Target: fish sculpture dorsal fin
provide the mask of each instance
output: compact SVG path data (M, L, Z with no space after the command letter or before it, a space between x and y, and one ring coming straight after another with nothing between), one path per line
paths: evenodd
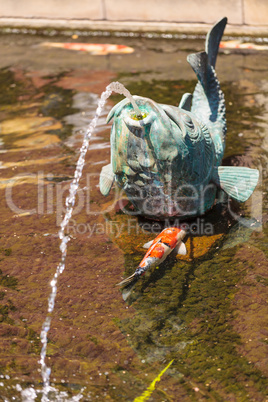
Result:
M187 111L189 111L191 110L192 94L188 93L186 93L182 96L179 106L179 108L183 109Z

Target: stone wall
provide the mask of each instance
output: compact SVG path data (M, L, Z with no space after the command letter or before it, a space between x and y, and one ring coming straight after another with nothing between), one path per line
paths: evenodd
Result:
M2 0L0 10L0 25L4 25L11 21L15 24L19 21L28 20L28 25L33 25L32 21L45 20L50 23L54 21L55 26L58 26L57 20L76 20L91 22L105 23L107 27L124 24L130 29L132 24L135 30L137 24L141 26L145 29L147 25L159 23L170 24L171 28L181 24L209 24L213 23L222 17L227 15L229 25L240 26L251 26L268 28L268 0L164 0L75 0L77 1L69 0Z

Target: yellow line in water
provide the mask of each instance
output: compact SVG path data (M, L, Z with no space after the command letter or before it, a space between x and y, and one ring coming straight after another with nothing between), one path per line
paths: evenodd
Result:
M142 395L136 398L135 398L134 402L144 402L147 400L148 400L152 393L155 389L155 385L157 381L160 381L162 376L168 369L173 362L175 360L173 360L169 362L169 363L161 372L153 381L149 386L143 393Z

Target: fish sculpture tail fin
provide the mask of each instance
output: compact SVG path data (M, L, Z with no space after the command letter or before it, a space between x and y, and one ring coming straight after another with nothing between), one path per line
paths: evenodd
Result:
M220 84L216 76L215 67L220 41L224 31L228 19L225 17L215 24L206 37L205 51L195 54L191 54L186 58L196 74L199 81L194 90L192 102L191 112L198 116L201 121L206 125L211 133L215 145L217 157L220 164L224 151L224 146L226 129L225 108L225 102L223 93L220 88Z
M193 54L188 55L187 60L195 72L197 76L203 87L207 90L209 89L208 86L209 82L212 81L211 72L212 67L212 72L214 71L220 43L227 21L227 17L225 17L216 23L208 33L206 37L205 47L205 51Z
M220 43L225 27L227 23L227 19L228 18L224 17L214 25L210 31L208 33L206 37L205 49L208 56L208 60L210 65L215 68L216 61L218 53L218 51Z

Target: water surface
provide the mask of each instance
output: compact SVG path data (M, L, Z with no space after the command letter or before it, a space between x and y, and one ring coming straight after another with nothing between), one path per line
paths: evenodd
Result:
M172 257L137 284L128 300L124 302L120 290L115 286L124 276L132 273L144 255L143 243L153 238L159 227L123 213L115 197L116 190L105 199L99 192L98 181L100 169L110 161L109 128L105 123L105 117L114 103L123 97L114 96L109 100L90 143L74 216L69 226L70 241L64 274L60 277L54 313L48 338L47 364L52 368L51 383L60 392L66 393L62 400L80 395L83 400L132 401L141 395L172 360L172 364L157 383L151 397L153 401L231 400L264 401L267 387L267 268L267 212L268 53L219 54L217 70L226 99L228 131L224 164L246 166L260 169L260 181L252 197L244 204L216 205L212 211L198 220L189 222L193 233L186 241L188 256ZM182 94L193 90L197 80L186 61L187 54L203 48L203 40L181 40L113 38L113 42L134 46L135 52L130 55L93 56L85 53L43 48L38 45L47 38L41 36L3 35L0 39L3 56L0 61L0 158L1 223L0 254L1 265L0 278L0 351L0 394L3 400L23 400L22 390L33 388L32 394L42 389L39 360L41 327L46 315L49 286L60 258L58 231L63 214L64 203L73 174L84 132L94 115L100 94L111 81L119 80L134 94L150 97L156 101L178 105ZM202 235L208 223L213 232ZM56 37L48 40L59 42L67 37ZM103 38L94 38L95 42L106 42Z

